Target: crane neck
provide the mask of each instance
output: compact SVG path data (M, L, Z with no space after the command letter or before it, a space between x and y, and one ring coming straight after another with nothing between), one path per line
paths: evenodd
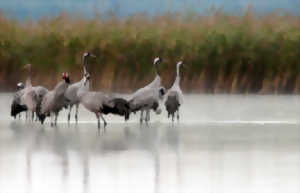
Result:
M180 81L180 76L176 76L176 78L172 87L172 88L179 87Z
M157 75L160 76L160 72L158 66L158 62L155 62L154 65L155 70Z
M31 69L31 67L29 67L28 70L28 75L25 86L25 87L29 88L27 87L32 87L31 78L32 74Z
M83 72L85 76L86 72L87 74L86 65L86 57L84 56L82 56Z
M179 63L178 62L177 66L176 70L177 68L176 73L176 78L172 87L174 89L175 89L179 88L180 80L180 68L181 64Z
M26 83L25 87L27 88L32 86L30 77L28 77L26 81Z
M181 64L179 64L178 63L177 68L176 72L178 73L176 73L178 78L179 76L180 78L180 68Z
M85 80L87 81L84 81L82 86L78 89L77 95L79 99L83 97L81 96L84 96L89 90L90 83L89 80Z

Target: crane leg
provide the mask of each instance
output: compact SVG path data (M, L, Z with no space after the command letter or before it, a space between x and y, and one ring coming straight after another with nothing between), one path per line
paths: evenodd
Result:
M28 109L25 113L25 120L29 119L28 118Z
M57 120L59 113L60 112L55 112L55 122L54 123L56 127L57 124Z
M97 122L98 126L98 130L100 130L100 122L99 113L96 113Z
M34 119L34 111L32 111L31 116L31 120L33 123Z
M172 114L172 122L174 122L174 114Z
M79 104L76 104L75 108L76 106L75 119L77 125L78 122L78 114Z
M178 122L180 117L179 114L179 108L177 111L177 120Z
M69 105L69 109L68 118L68 125L70 123L71 113L73 105Z
M107 123L102 114L100 114L100 116L104 123L104 131L105 129L105 128L107 124Z
M35 121L38 122L39 120L37 113L35 113L36 117L35 115Z
M148 109L147 108L146 113L145 121L147 124L150 120L150 110Z
M141 110L140 118L140 122L142 125L143 121L143 116L144 110Z
M53 123L53 114L54 113L50 112L50 126L53 127L54 126Z

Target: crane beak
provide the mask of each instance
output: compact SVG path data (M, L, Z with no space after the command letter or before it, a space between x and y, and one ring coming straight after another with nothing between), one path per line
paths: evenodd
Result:
M96 56L92 54L90 54L91 57L96 58Z

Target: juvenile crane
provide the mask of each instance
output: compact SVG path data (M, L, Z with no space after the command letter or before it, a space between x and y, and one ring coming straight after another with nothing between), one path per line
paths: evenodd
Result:
M79 89L80 88L84 87L84 76L88 73L87 70L87 63L86 61L87 57L97 57L92 54L88 52L85 52L82 57L83 73L83 77L81 81L75 83L70 85L67 89L65 93L65 97L69 100L69 105L68 103L69 108L68 119L68 124L70 121L72 108L74 104L76 109L75 114L75 120L77 124L78 122L78 117L79 99L77 93ZM89 86L88 85L84 88L88 91L89 90Z
M173 85L168 91L166 95L166 97L165 106L168 113L168 119L171 115L172 119L172 121L174 121L174 117L176 112L177 112L177 120L179 120L179 108L183 103L183 96L182 92L180 88L180 68L183 64L183 62L181 61L179 61L176 66L177 72L176 78L173 84Z

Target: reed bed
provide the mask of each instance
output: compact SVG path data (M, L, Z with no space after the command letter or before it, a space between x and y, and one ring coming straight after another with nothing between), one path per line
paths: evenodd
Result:
M92 89L125 92L130 92L144 85L153 79L154 73L151 62L156 55L164 59L160 66L163 83L167 88L171 85L175 77L175 65L178 60L183 60L188 67L182 70L182 88L187 92L218 93L298 93L300 89L300 79L298 75L300 71L300 17L275 13L262 16L256 15L250 10L243 15L229 15L224 13L219 9L204 16L192 13L182 14L166 14L150 18L143 15L137 15L123 19L118 19L114 17L103 19L99 16L89 19L64 13L57 17L45 18L35 21L18 21L0 14L0 89L5 90L13 90L17 82L26 80L27 72L22 68L24 64L29 63L33 64L33 84L41 84L51 88L59 81L61 73L65 71L70 72L72 81L78 81L82 78L81 56L83 52L89 51L96 55L97 59L90 59L88 68L91 74Z

